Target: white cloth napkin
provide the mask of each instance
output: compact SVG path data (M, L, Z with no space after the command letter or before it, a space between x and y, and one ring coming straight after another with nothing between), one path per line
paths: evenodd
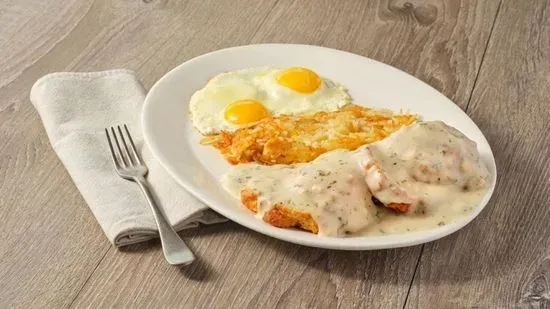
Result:
M53 73L40 78L33 86L30 95L31 101L40 115L51 144L98 221L109 240L116 246L122 246L147 240L158 236L157 229L151 210L137 184L120 178L116 173L113 167L105 135L104 128L119 124L127 124L149 170L148 180L160 206L164 208L170 222L177 231L196 226L200 223L208 224L226 221L223 217L212 211L178 185L152 156L149 150L144 146L140 125L140 114L145 95L145 91L132 71L126 70L113 70L100 72L80 73Z

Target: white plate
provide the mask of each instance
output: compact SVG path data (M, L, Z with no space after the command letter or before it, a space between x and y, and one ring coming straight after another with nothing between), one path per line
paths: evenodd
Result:
M428 242L445 236L463 227L477 216L490 199L496 182L496 167L490 146L477 126L462 110L442 94L416 78L385 64L357 55L337 50L314 46L286 44L261 44L223 49L189 60L169 72L154 85L146 98L143 110L142 123L145 140L158 160L183 187L219 213L240 224L256 231L282 240L309 246L350 250L367 250L408 246ZM419 114L425 120L441 120L457 128L478 144L478 148L493 177L491 187L482 201L468 217L458 222L429 230L404 234L342 238L324 237L301 231L273 227L256 218L225 191L219 184L219 178L229 167L219 152L212 147L199 145L200 136L192 126L188 110L188 102L194 92L204 86L208 79L221 72L238 69L266 65L283 67L292 66L309 67L323 76L342 84L347 88L355 103L395 110L406 109Z

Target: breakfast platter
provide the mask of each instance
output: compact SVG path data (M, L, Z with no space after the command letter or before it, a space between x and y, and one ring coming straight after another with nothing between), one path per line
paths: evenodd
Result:
M398 69L362 56L323 47L289 44L260 44L223 49L191 59L170 71L154 85L145 100L142 117L142 125L145 141L161 164L180 185L217 212L250 229L285 241L316 247L349 250L368 250L408 246L435 240L461 229L480 213L491 197L496 181L496 167L490 146L477 126L459 107L432 87Z

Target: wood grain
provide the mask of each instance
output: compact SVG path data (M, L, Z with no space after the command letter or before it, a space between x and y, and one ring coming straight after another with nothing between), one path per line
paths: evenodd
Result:
M199 1L185 3L191 7L186 7L178 1L145 4L137 1L93 1L64 2L67 7L58 7L55 1L34 7L37 3L28 0L24 5L20 3L8 4L0 12L2 19L15 21L1 30L4 46L16 45L10 49L2 49L0 59L9 59L9 66L2 68L0 95L0 225L2 231L0 238L0 308L17 307L32 307L57 308L69 306L107 251L112 250L94 218L51 149L39 118L28 100L29 90L36 79L49 72L75 70L97 70L118 67L140 70L141 65L153 59L170 42L172 54L164 53L169 59L149 66L143 79L146 84L150 84L171 67L182 61L178 52L188 44L196 47L199 43L206 49L194 53L222 47L217 40L207 42L200 37L211 37L225 29L228 22L233 25L232 37L238 42L243 34L242 44L247 42L246 28L238 28L236 21L249 15L257 17L247 19L250 31L263 20L261 8L251 2L238 14L209 17L215 7L228 11L230 3L221 6ZM181 38L195 39L194 44ZM158 65L157 76L152 73ZM174 30L164 32L163 27ZM146 41L134 39L142 36Z
M369 252L341 252L309 248L289 244L248 231L232 223L200 229L187 234L189 241L200 256L200 263L178 271L164 262L157 243L141 246L129 252L110 251L75 302L75 307L103 307L107 306L124 307L139 305L145 307L227 308L230 304L232 308L286 308L361 307L370 302L391 307L401 306L403 300L391 295L395 290L392 285L400 286L403 281L410 282L413 269L409 267L398 267L400 261L406 261L415 248ZM369 299L369 295L380 297L379 301ZM392 276L390 282L386 277L389 272Z
M28 92L35 78L47 71L34 66L53 46L75 26L87 10L88 4L82 1L32 1L24 2L0 3L0 47L0 137L0 287L0 308L29 308L33 307L56 308L67 307L108 250L109 246L95 220L51 149L39 119L28 101ZM38 72L27 76L25 71L31 67ZM50 14L43 14L50 8Z
M550 5L547 1L513 2L503 1L468 112L486 135L494 151L499 175L497 188L491 202L478 218L461 232L434 243L426 245L411 291L407 307L412 308L432 307L437 308L550 308L550 139L547 133L550 129L550 94L547 89L550 78Z
M90 211L83 204L80 196L68 176L61 173L52 179L47 179L50 175L61 168L56 155L44 155L43 150L49 147L45 135L43 140L38 140L10 149L11 157L3 157L0 181L1 199L0 208L0 283L2 290L0 294L0 307L64 307L71 303L71 296L76 294L107 251L108 246ZM33 188L31 193L27 187Z
M257 308L400 308L405 302L421 250L417 247L369 252L341 252L301 247L265 237L231 223L189 231L185 235L200 257L200 263L187 268L173 268L164 262L158 243L152 242L120 250L111 248L93 217L50 147L37 114L28 101L28 91L37 77L53 71L89 71L122 67L136 70L146 88L174 66L197 55L224 47L262 42L286 42L316 44L356 52L394 65L426 81L465 108L468 103L498 6L499 1L411 0L316 2L281 0L203 1L199 0L121 1L106 0L86 1L26 1L0 3L0 19L7 25L0 28L0 216L0 307L120 307ZM539 277L549 268L542 262L533 266L530 291L540 289ZM425 296L426 291L415 287L413 296ZM440 251L430 249L431 256ZM412 302L427 304L415 298Z
M134 269L143 269L152 262L141 255L130 261L115 252L109 253L74 303L75 307L114 304L122 307L137 304L154 307L153 300L161 289L163 303L172 306L183 303L190 307L225 307L229 303L237 307L338 307L342 308L401 307L405 300L420 251L420 247L388 251L357 253L343 253L298 247L258 236L260 240L250 240L237 227L238 234L229 234L224 227L225 233L217 233L209 240L199 234L191 241L217 278L211 285L184 279L163 264L135 274ZM468 93L476 73L496 9L494 4L476 6L461 15L455 12L448 17L444 14L434 16L434 21L428 25L419 23L412 19L401 20L389 13L388 5L399 8L399 3L383 3L380 7L361 2L343 2L337 11L332 10L329 2L314 7L302 2L278 1L250 42L283 41L328 45L351 50L399 65L406 64L404 68L424 76L427 81L433 76L442 80L439 86L449 83L457 91L451 96L460 96L462 91ZM439 44L450 36L461 42L455 56L467 65L465 69L459 68L439 70L429 65L419 66L417 62L428 62L432 52L425 44ZM340 36L347 30L332 32L318 25L329 25L335 29L346 29L362 18L375 18L379 14L386 14L386 22L369 24L370 30L364 34L361 27L351 29L351 35L367 36L387 28L389 22L396 30L387 32L384 40L389 46L381 48L374 42L366 42L362 45L353 45L349 37ZM472 31L471 40L482 47L476 50L464 43L465 31ZM411 35L402 31L410 27L419 33L410 40L404 40ZM402 55L388 54L391 45L403 51ZM235 244L223 247L223 254L217 259L219 248L214 244ZM442 63L454 62L443 55L437 59ZM136 287L134 281L147 282L146 287ZM477 20L473 17L489 16L488 20ZM151 253L156 260L160 256L157 250ZM449 1L450 11L459 10ZM111 278L127 280L125 285ZM406 48L413 49L414 53L405 52ZM237 252L229 248L241 248ZM440 7L442 13L447 8ZM257 271L249 271L249 267Z
M336 4L333 0L319 1L316 5L290 0L281 0L266 20L263 27L255 36L252 42L287 42L320 45L348 51L387 63L407 72L423 80L450 98L462 108L466 106L496 12L498 1L442 1L436 0L412 1L398 0L376 1L340 1Z

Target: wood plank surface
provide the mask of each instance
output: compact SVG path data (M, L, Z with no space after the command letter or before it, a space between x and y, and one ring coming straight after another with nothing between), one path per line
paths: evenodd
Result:
M188 231L184 234L200 258L200 262L186 268L171 267L164 262L158 242L154 241L120 250L112 248L105 239L98 225L50 147L38 116L28 100L28 91L38 77L53 71L89 71L116 68L134 69L147 88L168 70L186 60L206 52L230 46L264 42L286 42L322 45L350 51L391 64L424 80L466 109L493 25L499 1L414 0L363 1L359 0L306 2L285 0L241 1L190 0L132 1L95 0L45 1L25 0L0 3L0 126L0 300L0 308L132 307L233 308L247 307L272 308L401 308L405 302L421 251L421 246L371 252L343 252L301 247L269 238L230 223ZM408 304L430 305L431 287L416 282ZM539 250L539 264L534 265L531 291L537 291L540 274L548 270ZM421 271L416 280L426 277L427 265L423 257ZM481 113L478 117L483 129L491 130ZM430 256L441 253L436 247L425 247ZM510 164L511 156L497 158L500 164ZM471 106L477 110L484 105L474 99ZM441 258L434 258L434 264L442 269ZM493 77L486 73L486 84ZM512 81L524 81L521 76Z
M200 43L203 36L209 37L227 31L235 41L244 44L251 38L234 21L247 18L250 32L264 19L263 8L252 1L243 4L246 8L233 16L233 33L225 24L230 22L227 15L210 18L215 7L229 12L231 3L221 6L199 1L187 2L188 7L176 1L171 4L163 2L149 4L137 1L87 1L42 3L38 0L24 3L7 3L0 11L0 21L14 21L1 28L3 46L15 46L2 49L1 58L3 62L0 84L0 211L0 287L0 308L17 307L63 308L69 306L108 250L113 250L92 215L51 148L39 118L28 99L30 88L36 79L49 72L78 70L87 71L123 67L137 70L150 60L147 71L142 74L144 82L150 85L170 68L183 61L178 51L188 45L185 38L194 38ZM217 39L208 44L202 41L206 49L217 49L222 47ZM155 67L162 56L169 57L154 75ZM196 55L205 50L193 50L191 46L189 55Z
M496 159L498 174L497 188L490 203L477 219L460 232L439 241L426 245L407 303L407 308L550 308L550 136L550 94L548 87L550 80L550 3L546 1L504 1L501 6L468 111L487 137L492 147Z
M75 307L95 308L108 306L123 307L139 305L144 307L227 308L293 308L366 307L369 303L381 307L402 307L403 298L398 295L403 287L408 288L414 267L406 267L411 256L416 257L415 249L403 249L368 252L342 252L310 248L286 243L246 230L233 223L227 223L184 234L199 256L200 263L178 269L164 263L157 243L138 246L121 252L110 251L74 303ZM380 299L370 299L375 296Z
M190 307L224 308L230 302L235 308L250 307L303 307L338 307L342 308L363 307L401 307L404 302L420 252L420 247L386 251L356 253L331 251L298 247L260 236L250 239L249 232L240 232L241 228L232 227L240 233L228 233L226 228L212 227L204 230L221 229L225 233L215 233L210 241L203 236L194 236L192 243L217 279L211 284L186 279L161 262L157 267L146 268L152 263L142 255L132 255L132 261L116 252L110 252L75 301L74 306L103 306L111 303L122 307L137 303L153 307L155 297L160 297L169 307L184 303ZM349 50L394 64L428 81L439 80L434 85L452 97L464 97L463 92L468 94L461 104L465 107L496 12L497 3L482 4L462 11L450 1L440 8L429 2L410 8L403 3L384 3L373 7L369 3L354 1L341 3L337 10L332 10L329 1L314 7L303 2L278 1L250 42L291 42L317 44ZM428 25L419 23L414 17L415 11L440 11ZM436 57L432 56L434 47L442 49L456 45L456 53L444 53ZM375 40L356 45L354 38L377 36ZM470 43L480 46L477 50L464 42L466 32L471 32ZM160 254L157 249L149 254L157 262ZM145 287L136 287L134 281L147 281ZM232 244L220 248L215 244ZM379 41L384 41L388 45L380 46ZM133 269L148 269L137 273ZM378 22L381 14L386 19ZM126 284L112 278L121 278ZM236 252L230 248L242 248ZM463 66L454 67L453 62ZM388 32L377 34L383 29Z
M50 70L63 70L63 56L59 55L58 60L41 67L35 65L65 36L77 26L80 19L86 15L89 5L83 1L28 1L24 3L11 1L0 3L0 109L0 308L65 308L69 305L110 247L96 221L52 150L40 121L28 99L30 87L36 78Z
M253 42L281 42L314 44L348 51L387 63L409 73L426 82L450 98L464 109L480 65L482 55L493 23L499 1L462 1L450 0L446 1L432 0L411 1L401 0L371 1L320 1L315 5L301 1L280 0L266 20L262 28L254 37Z

